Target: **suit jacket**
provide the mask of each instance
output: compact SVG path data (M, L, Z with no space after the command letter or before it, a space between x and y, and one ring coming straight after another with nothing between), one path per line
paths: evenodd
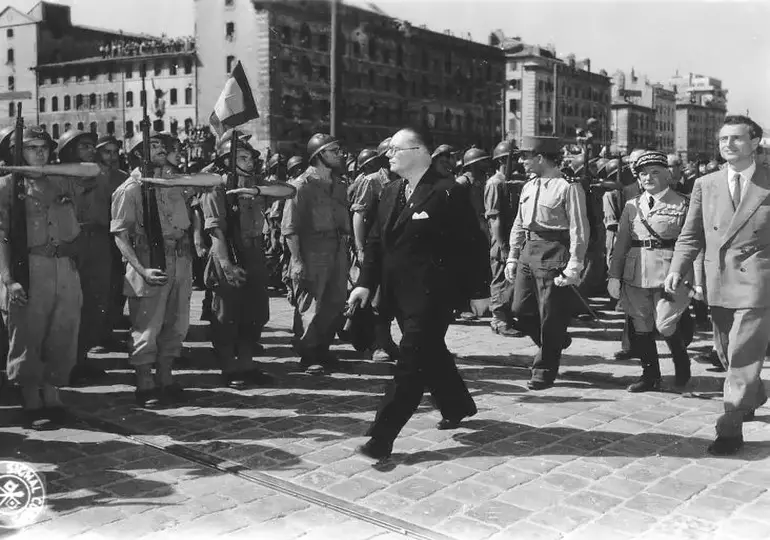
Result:
M399 195L405 180L400 179L385 186L378 201L365 249L365 258L359 284L373 291L380 285L382 289L381 309L392 314L399 312L406 317L452 309L461 300L472 298L485 298L489 296L489 272L487 247L466 192L451 178L442 178L431 168L423 176L403 210L398 216L396 211Z
M758 166L745 190L738 208L734 210L727 180L727 170L716 171L697 180L692 191L690 208L685 225L676 245L671 271L682 274L694 260L701 248L705 248L704 264L709 305L735 309L748 308L770 308L770 170Z
M620 221L614 249L611 258L609 272L610 277L617 278L632 286L644 288L661 288L669 270L673 254L673 248L663 249L651 249L644 247L632 247L631 243L635 240L657 240L647 229L642 222L641 205L648 204L646 197L639 196L626 203ZM659 237L665 240L675 240L679 235L687 215L688 199L670 188L649 211L646 217L647 223ZM691 268L686 271L686 279L690 279Z

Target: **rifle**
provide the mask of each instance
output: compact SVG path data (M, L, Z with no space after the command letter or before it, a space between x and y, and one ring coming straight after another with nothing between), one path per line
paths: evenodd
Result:
M19 284L29 293L30 278L29 273L28 242L27 235L26 206L25 200L26 188L24 176L19 172L14 172L12 179L11 221L9 230L11 259L11 271L12 279ZM14 137L15 143L13 159L14 165L19 166L23 165L23 139L24 121L22 115L22 104L18 103L16 113L16 121Z
M227 232L225 235L228 253L231 261L234 265L239 265L240 263L234 239L239 236L240 226L240 219L237 207L238 195L232 196L233 205L230 204L230 200L225 192L225 199ZM230 143L230 165L228 173L228 187L232 186L232 189L238 188L237 152L238 142L237 133L234 129Z
M149 246L149 267L166 271L165 248L157 203L155 186L147 182L142 182L141 190L145 232ZM150 145L150 121L147 110L146 75L146 66L142 65L141 75L142 79L142 94L144 98L142 105L143 113L142 125L143 149L141 172L143 178L149 178L153 176L153 166L151 162Z

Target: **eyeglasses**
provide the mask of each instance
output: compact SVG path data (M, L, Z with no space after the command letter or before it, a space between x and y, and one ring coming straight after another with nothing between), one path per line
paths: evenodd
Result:
M417 149L422 148L419 146L415 146L411 147L403 148L393 147L389 147L386 151L385 155L388 156L392 156L400 152Z

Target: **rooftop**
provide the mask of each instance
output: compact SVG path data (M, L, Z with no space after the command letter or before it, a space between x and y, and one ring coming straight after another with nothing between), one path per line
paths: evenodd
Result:
M99 56L69 61L54 63L42 64L32 69L38 70L65 67L117 63L130 63L139 60L150 60L172 58L183 56L190 56L195 55L195 50L188 50L184 51L177 51L137 55L115 56L106 56L108 57Z

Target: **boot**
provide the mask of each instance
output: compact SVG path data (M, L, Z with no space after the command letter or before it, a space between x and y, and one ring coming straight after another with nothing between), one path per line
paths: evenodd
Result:
M136 384L135 399L138 406L144 408L153 408L158 406L159 402L155 385L152 374L152 368L150 364L135 366Z
M681 331L678 328L670 337L664 338L671 352L675 370L675 386L680 388L685 386L691 377L690 359L687 350L686 343Z
M178 383L174 381L172 369L173 363L173 358L158 358L156 364L155 379L156 383L160 390L160 396L163 403L170 404L178 403L184 401L186 397L183 387Z
M696 329L694 320L688 308L683 312L677 325L676 332L679 336L686 349L693 341L694 335Z
M658 353L654 336L651 332L644 334L632 334L631 337L633 350L640 356L643 370L641 378L636 382L627 387L627 391L634 393L652 391L656 391L660 389L661 378Z

